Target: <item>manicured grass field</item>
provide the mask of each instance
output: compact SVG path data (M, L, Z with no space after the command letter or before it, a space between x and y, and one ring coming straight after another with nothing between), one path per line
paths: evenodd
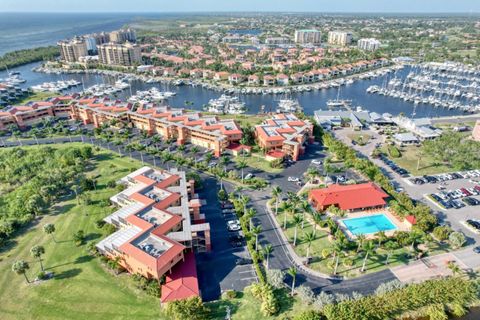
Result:
M76 247L72 239L73 234L80 229L84 230L88 242L98 241L105 236L103 230L97 228L94 222L112 212L113 208L101 206L100 202L115 194L115 190L106 186L107 181L119 179L134 169L140 167L139 163L127 158L121 158L105 150L96 153L92 168L86 175L97 179L97 190L91 193L92 204L87 206L81 205L72 197L66 198L52 208L51 212L23 230L8 246L0 249L0 319L126 319L161 319L158 299L153 298L135 288L132 279L126 274L115 276L102 266L98 258L94 258L87 253L86 246ZM28 277L33 280L40 270L40 265L29 253L30 248L37 244L45 246L46 253L43 257L43 262L46 269L55 273L55 278L42 283L26 284L24 277L11 272L11 265L17 259L23 259L29 263ZM51 237L43 232L42 228L45 223L54 223L56 227L55 237L58 243L54 243ZM68 145L50 145L56 148L63 148Z
M348 138L360 145L364 145L368 143L371 137L371 136L367 134L354 133L348 135Z
M234 161L237 162L244 160L249 167L255 168L266 172L273 173L278 173L282 171L282 169L280 168L273 168L271 167L269 162L260 154L253 154L250 156L245 157L239 156L234 158Z
M42 101L49 98L58 96L60 94L49 92L36 92L38 93L34 93L19 101L15 104L20 105L25 104L31 101Z

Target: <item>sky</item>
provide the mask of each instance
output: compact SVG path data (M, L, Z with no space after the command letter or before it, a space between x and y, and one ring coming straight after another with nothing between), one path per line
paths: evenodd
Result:
M261 11L302 12L390 12L397 13L420 12L444 13L451 12L467 12L480 13L480 0L0 0L0 12L125 12L215 12L224 11L228 12L241 11L257 12Z

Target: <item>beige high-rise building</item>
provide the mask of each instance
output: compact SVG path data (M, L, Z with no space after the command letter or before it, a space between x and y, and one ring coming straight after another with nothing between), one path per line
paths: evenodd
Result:
M84 38L76 37L70 40L62 41L58 42L59 50L60 48L61 59L66 62L78 62L80 57L88 56L87 44Z
M358 40L357 47L362 50L370 51L374 51L380 48L381 43L377 39L371 38L363 38Z
M330 31L328 34L328 43L330 44L344 46L349 45L352 41L352 35L350 32L336 31Z
M109 65L127 66L131 66L141 62L141 50L139 46L128 42L124 44L119 44L111 42L110 43L104 44L98 46L99 63Z
M134 30L130 29L123 29L119 30L113 31L109 33L109 38L110 42L119 43L121 44L127 42L132 42L132 43L136 42L136 34Z
M296 30L295 33L295 42L301 44L315 44L317 45L321 43L321 32L317 30L311 29L307 30Z

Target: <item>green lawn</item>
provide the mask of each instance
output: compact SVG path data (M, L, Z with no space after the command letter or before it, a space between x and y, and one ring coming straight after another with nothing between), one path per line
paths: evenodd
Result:
M260 303L250 292L248 287L242 292L238 293L237 299L223 299L207 304L211 311L212 319L221 320L225 319L227 306L231 311L231 320L262 320L285 319L290 319L301 312L309 309L310 308L300 301L297 297L293 298L288 294L287 290L277 290L276 292L280 305L280 309L277 315L268 317L262 315L260 308Z
M94 222L112 212L113 208L100 206L99 201L107 199L116 192L105 185L108 181L121 178L133 169L140 167L139 163L127 158L121 158L104 150L96 154L92 169L86 174L97 178L97 191L91 193L92 204L87 206L77 205L76 199L65 199L53 207L50 213L42 218L15 237L10 245L0 250L0 319L121 319L149 319L160 318L159 301L136 289L129 275L114 276L103 267L98 259L87 254L86 245L77 248L72 240L73 233L80 229L84 230L88 241L98 241L105 236L102 230L95 227ZM43 262L47 270L55 273L54 279L41 283L27 285L23 277L11 272L11 264L17 259L23 259L30 264L29 279L34 279L40 269L38 262L31 257L29 251L32 246L37 244L43 245L46 251ZM51 238L42 231L43 225L50 222L56 225L55 236L58 242L54 243ZM64 148L66 145L50 145L57 148Z
M435 164L434 160L429 156L423 155L420 160L420 164L417 171L418 158L422 147L410 146L405 146L398 149L401 151L401 158L393 158L389 156L389 158L401 167L409 171L412 175L416 176L434 174L448 172L453 170L447 166L439 164ZM387 152L384 153L388 156Z
M260 124L265 120L269 118L268 116L264 116L256 115L255 116L242 114L232 114L220 115L215 113L205 112L202 114L209 115L215 115L221 119L232 119L238 122L242 127L248 125L254 126Z
M23 99L20 100L15 104L20 105L25 104L31 101L42 101L52 97L60 96L59 95L58 93L46 92L37 92L28 96Z
M322 249L332 249L332 243L329 238L326 230L318 228L316 234L316 239L311 243L310 254L311 259L309 267L325 274L333 274L333 269L332 262L334 261L332 255L324 259L322 256ZM385 263L387 255L387 251L380 247L376 249L376 253L368 258L366 264L366 273L376 272L398 265L408 263L407 255L409 252L409 248L402 248L395 250L390 258L388 266ZM364 257L362 252L357 253L355 249L348 251L344 251L340 258L337 270L338 275L350 278L364 275L360 271L363 263ZM300 225L297 230L297 242L294 248L295 252L301 257L306 257L308 244L304 239L305 234L313 231L313 226L306 219L303 230ZM284 231L291 244L293 244L295 228L292 217L287 215L287 229ZM449 250L436 244L433 244L429 251L429 255L447 252ZM284 214L280 208L277 220L282 227L284 222ZM342 262L348 259L353 259L353 266L345 266Z
M244 160L249 167L255 168L266 172L273 173L278 173L282 171L282 169L280 168L272 168L267 160L266 161L264 157L262 154L252 153L252 155L244 157L240 156L234 158L234 161L237 162Z
M360 145L364 145L368 143L371 138L371 136L367 134L353 133L354 134L349 134L348 137L350 140L354 141L358 144Z

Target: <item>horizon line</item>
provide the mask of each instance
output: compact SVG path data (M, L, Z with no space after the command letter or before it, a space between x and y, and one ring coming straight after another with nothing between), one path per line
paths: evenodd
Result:
M439 11L438 12L432 11L267 11L263 10L255 11L245 11L241 10L237 11L228 11L224 10L218 11L0 11L0 13L77 13L81 14L86 13L108 13L112 14L123 13L137 13L146 14L151 13L155 14L162 13L203 13L201 14L210 13L263 13L288 14L292 13L299 14L320 14L318 13L327 14L354 14L358 13L367 14L480 14L480 11L447 11L443 12Z

